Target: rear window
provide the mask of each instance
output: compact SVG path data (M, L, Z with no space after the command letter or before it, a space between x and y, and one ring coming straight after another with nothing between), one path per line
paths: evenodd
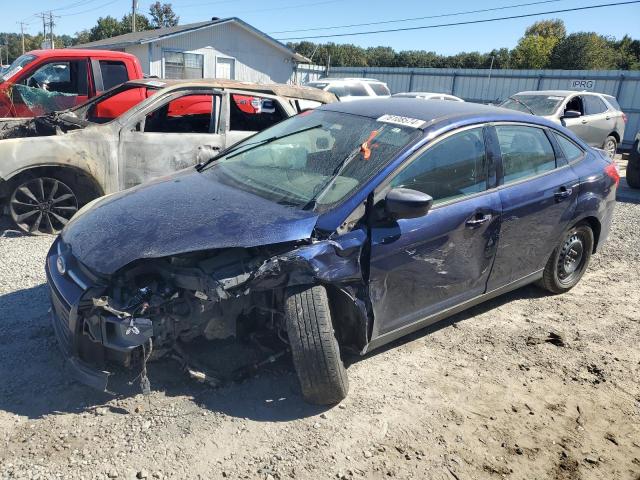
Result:
M621 107L615 97L606 95L605 98L611 105L614 109L618 111L622 111Z
M585 104L586 110L586 114L589 115L602 113L608 110L607 106L599 97L592 95L586 95L583 97Z
M369 85L377 96L389 96L390 94L390 90L384 84L380 83L370 83Z
M571 141L562 135L554 132L556 139L562 150L567 161L571 163L581 158L583 154L583 150Z
M115 86L122 84L128 80L128 74L126 66L123 62L119 61L100 60L99 64L102 74L103 86L105 90L107 90Z

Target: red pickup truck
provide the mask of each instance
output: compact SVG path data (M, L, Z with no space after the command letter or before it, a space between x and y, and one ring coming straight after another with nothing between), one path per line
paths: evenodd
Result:
M53 50L37 50L29 52L17 58L0 77L0 117L32 117L73 107L102 92L129 80L143 78L141 65L135 56L122 52L101 50L55 49ZM121 113L145 98L132 98L123 103Z

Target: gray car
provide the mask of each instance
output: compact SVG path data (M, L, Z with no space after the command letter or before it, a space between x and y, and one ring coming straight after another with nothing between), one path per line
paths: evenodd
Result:
M545 91L524 91L511 96L500 105L502 107L538 115L565 126L593 147L604 149L609 157L613 158L623 137L626 123L626 116L622 111L615 97L598 93L561 90L549 90Z

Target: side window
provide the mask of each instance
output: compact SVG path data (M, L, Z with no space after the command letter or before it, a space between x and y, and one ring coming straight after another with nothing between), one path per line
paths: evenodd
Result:
M28 77L14 87L18 95L14 96L14 100L25 104L29 109L43 113L66 109L74 106L85 99L77 97L88 97L88 91L87 60L75 60L73 61L56 61L44 64L38 68Z
M565 112L571 110L580 112L581 116L585 114L585 112L582 99L580 96L576 96L567 102L565 109Z
M566 159L570 163L577 160L582 157L584 153L582 149L575 144L564 136L554 132L555 137L563 152Z
M495 127L500 146L505 184L545 172L554 169L556 165L554 151L544 131L540 128L523 126L508 126L502 125Z
M433 197L434 203L438 203L486 190L486 174L487 166L482 128L476 128L455 134L437 143L414 160L391 181L390 186L408 188L420 191Z
M369 85L377 96L387 96L391 95L389 90L384 84L380 83L370 83Z
M101 60L99 62L101 71L104 89L107 90L115 86L122 84L128 80L128 74L126 66L123 62L119 61Z
M144 133L214 133L216 129L220 101L218 95L206 94L190 94L175 99L165 104L147 115L145 120Z
M258 132L279 122L287 117L278 102L272 99L246 94L230 94L230 130Z
M116 118L147 98L155 94L159 90L149 89L142 87L133 87L119 92L107 98L105 98L93 104L89 109L86 118L93 123L106 123Z
M333 93L337 96L339 97L348 96L349 94L348 90L342 85L332 85L327 88L327 92Z
M354 96L369 96L368 92L364 86L362 84L358 83L352 83L354 84L349 84L347 87L348 92L347 95Z
M603 113L609 108L605 104L599 97L592 95L587 95L583 97L585 105L586 115L591 115Z

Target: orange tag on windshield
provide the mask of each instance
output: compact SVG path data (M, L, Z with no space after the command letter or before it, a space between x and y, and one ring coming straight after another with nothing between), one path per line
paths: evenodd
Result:
M364 161L365 160L369 160L371 155L371 148L369 144L378 134L378 130L373 130L370 134L369 138L361 145L360 152L362 153Z

